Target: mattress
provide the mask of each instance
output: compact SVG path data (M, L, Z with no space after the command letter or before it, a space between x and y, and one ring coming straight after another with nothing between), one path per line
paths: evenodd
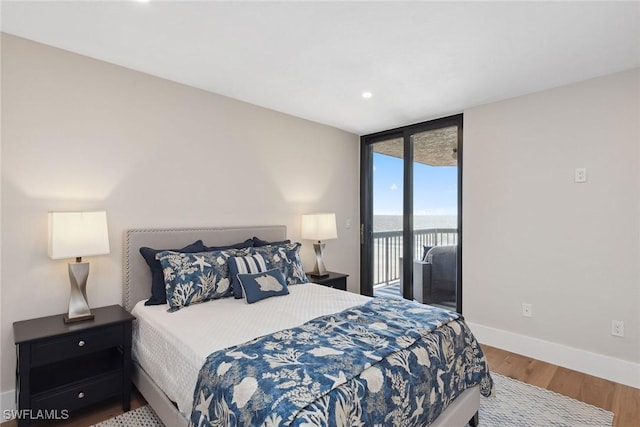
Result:
M137 319L133 331L133 357L171 400L175 402L182 413L188 418L193 405L193 394L199 371L207 357L215 351L243 343L257 337L294 327L320 316L335 313L370 301L369 297L310 283L289 287L290 295L270 298L250 305L242 299L227 298L193 305L172 313L167 312L168 305L145 306L143 301L138 302L132 312Z

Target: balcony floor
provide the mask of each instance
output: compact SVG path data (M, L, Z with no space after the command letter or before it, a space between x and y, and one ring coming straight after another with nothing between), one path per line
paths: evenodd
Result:
M394 297L399 298L403 296L400 289L400 285L399 281L396 281L386 285L379 285L374 288L374 297Z

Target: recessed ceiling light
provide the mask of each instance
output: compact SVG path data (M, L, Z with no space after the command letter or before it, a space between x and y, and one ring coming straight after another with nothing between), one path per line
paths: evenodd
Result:
M362 94L362 96L363 98L368 99L372 97L374 95L369 91L364 91Z

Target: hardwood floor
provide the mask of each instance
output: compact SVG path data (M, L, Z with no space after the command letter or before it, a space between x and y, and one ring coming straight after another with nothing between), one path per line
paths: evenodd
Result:
M491 371L534 385L544 388L610 411L614 413L614 422L613 427L640 427L640 389L630 387L530 358L488 346L482 345Z
M640 427L640 390L588 375L492 347L484 345L482 347L486 355L491 371L534 385L556 392L610 411L614 413L614 422L613 427ZM120 402L116 399L72 415L71 419L63 422L47 423L33 423L34 426L45 426L85 427L105 420L122 413ZM147 403L138 392L134 391L131 406L133 410ZM1 427L16 427L17 423L13 421L1 423Z

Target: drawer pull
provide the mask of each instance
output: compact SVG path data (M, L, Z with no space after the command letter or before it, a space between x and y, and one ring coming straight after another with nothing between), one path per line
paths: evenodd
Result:
M80 392L78 395L78 398L81 399L85 397L85 396L84 392Z
M85 345L85 341L81 340L78 342L78 346L81 347L83 347Z

